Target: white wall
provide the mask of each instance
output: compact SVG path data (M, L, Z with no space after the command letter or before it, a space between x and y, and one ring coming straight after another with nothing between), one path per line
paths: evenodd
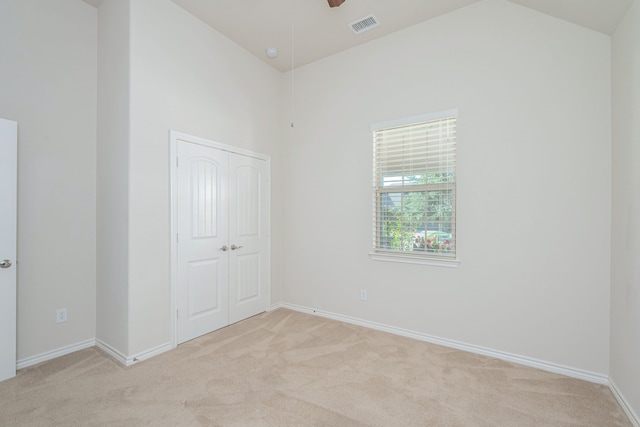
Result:
M608 374L611 175L610 38L501 0L487 0L298 69L295 74L295 125L285 151L284 267L284 301L291 303L372 321L550 362L604 375ZM372 141L368 124L458 107L458 248L461 265L456 269L372 261L368 256L372 243L371 183ZM360 288L368 289L369 301L359 301Z
M129 205L129 62L129 0L110 0L102 3L99 9L98 60L98 105L97 186L97 262L96 307L96 339L122 355L128 355L128 344L129 238L128 227Z
M129 177L129 260L130 266L129 289L129 354L134 355L169 342L170 337L169 154L169 128L272 156L273 183L272 214L272 300L280 301L279 247L281 194L278 173L282 168L278 153L281 134L280 105L282 75L168 0L137 0L131 3L131 105L131 127Z
M19 121L18 160L18 361L65 346L92 339L95 335L95 294L96 196L95 192L96 132L97 15L95 8L77 0L3 0L0 4L0 116ZM56 308L68 308L68 322L55 324Z
M622 393L635 414L636 420L640 420L640 309L640 172L640 44L640 2L635 1L612 38L613 76L613 203L611 299L611 357L610 374L612 381Z

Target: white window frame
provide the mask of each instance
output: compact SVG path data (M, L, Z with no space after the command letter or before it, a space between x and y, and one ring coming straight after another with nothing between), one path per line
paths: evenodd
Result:
M426 252L424 254L413 252L389 251L379 248L377 232L379 217L379 207L377 200L382 192L379 190L380 186L376 182L376 173L375 154L374 156L373 173L374 177L373 194L374 199L373 208L373 222L374 246L373 250L369 255L373 260L417 264L455 268L460 264L457 234L455 237L455 257L444 256ZM457 120L458 114L457 108L434 113L408 117L396 120L376 123L370 125L370 129L375 138L376 131L404 126L419 123L453 117ZM451 183L454 191L454 226L457 231L457 183L458 181L456 172L455 182Z

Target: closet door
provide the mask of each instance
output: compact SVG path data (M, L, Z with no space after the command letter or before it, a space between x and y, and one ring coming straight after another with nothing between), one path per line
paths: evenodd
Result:
M177 247L177 343L181 343L265 311L267 307L269 270L268 223L269 190L267 161L194 143L179 141L177 148Z
M177 295L177 342L181 343L225 326L229 323L229 297L228 202L228 153L200 145L181 141L178 146L177 226L178 230Z
M229 240L230 244L229 265L229 323L233 323L265 311L268 300L268 214L268 173L266 161L236 154L229 154Z

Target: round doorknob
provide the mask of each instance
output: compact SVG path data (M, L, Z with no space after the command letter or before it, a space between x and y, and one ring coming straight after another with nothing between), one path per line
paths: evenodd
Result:
M229 248L225 245L224 245L220 248L218 249L222 251L227 251L228 249Z
M10 260L6 260L6 259L1 262L0 263L0 268L6 268L4 269L11 267L12 263Z

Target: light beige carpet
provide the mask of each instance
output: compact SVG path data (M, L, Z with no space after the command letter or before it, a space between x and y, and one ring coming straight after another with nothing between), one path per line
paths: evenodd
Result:
M497 360L318 317L281 309L254 317L184 344L172 351L126 368L93 347L19 371L16 378L0 383L0 424L4 426L59 425L175 426L308 426L625 426L631 425L607 387Z

